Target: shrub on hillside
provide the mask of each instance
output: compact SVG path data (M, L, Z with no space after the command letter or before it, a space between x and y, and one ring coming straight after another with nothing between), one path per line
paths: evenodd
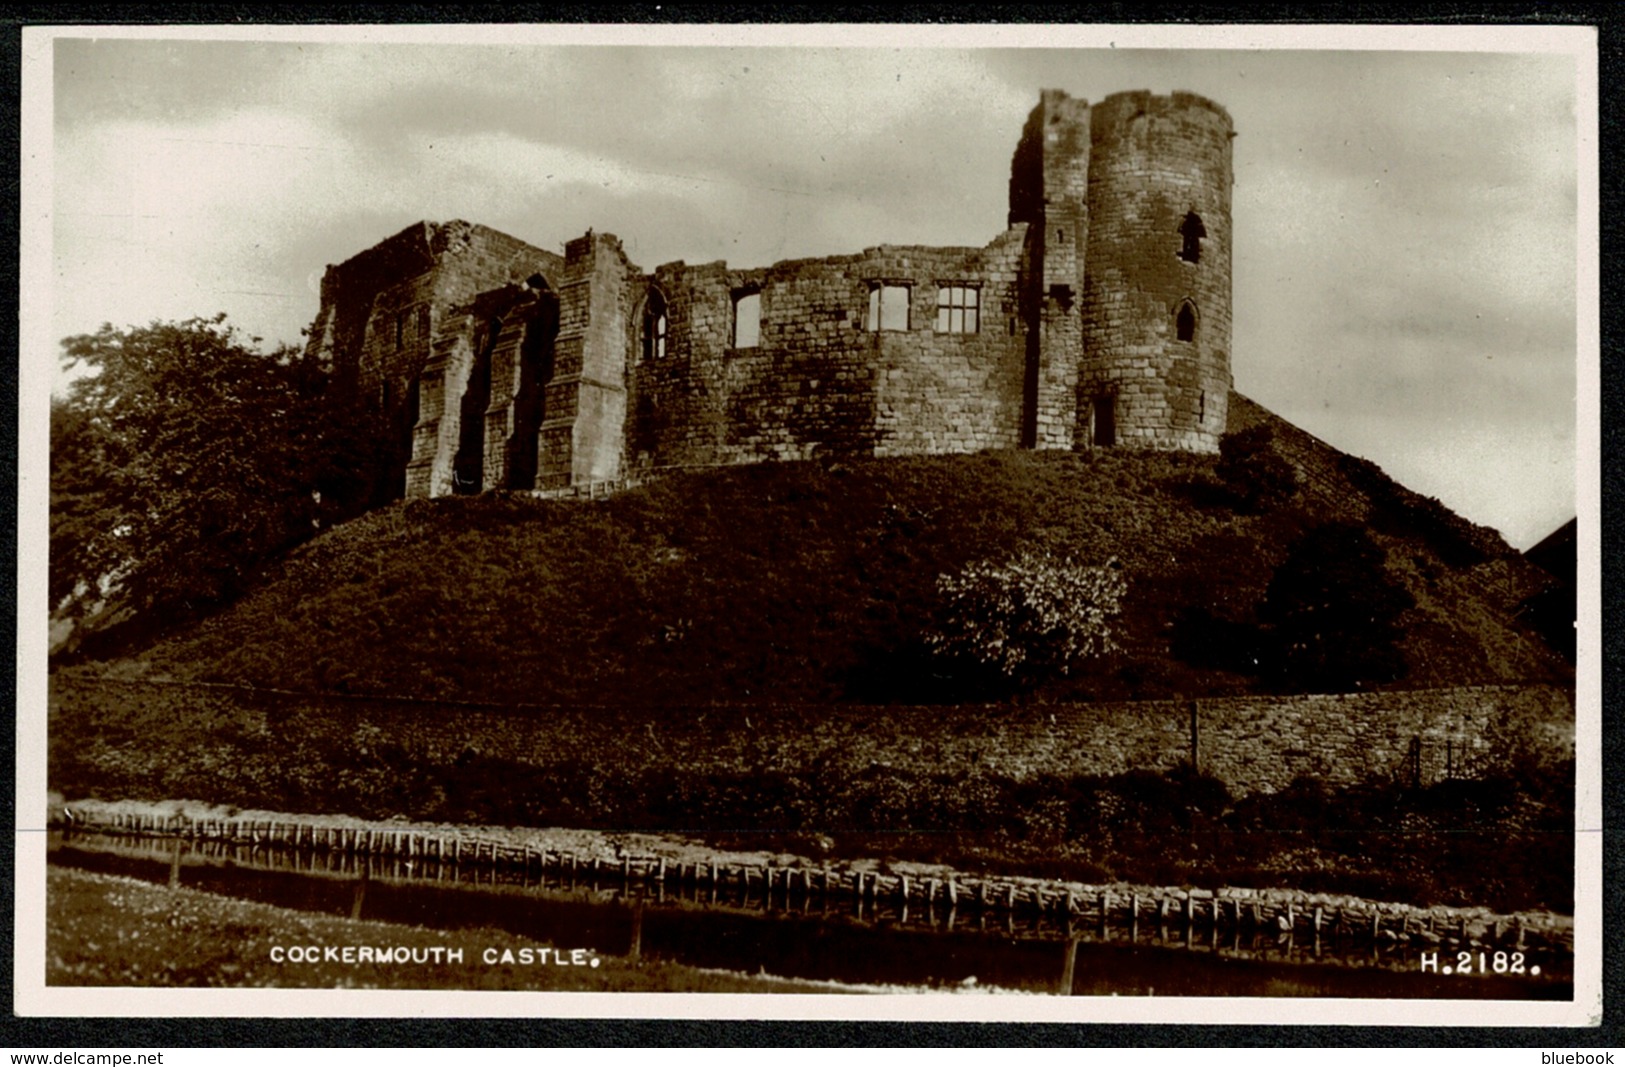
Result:
M1260 424L1238 432L1223 435L1220 442L1220 459L1214 471L1246 511L1257 512L1279 506L1296 494L1298 487L1296 469L1274 447L1273 433L1269 426Z
M1113 630L1128 583L1115 557L1100 565L1086 565L1045 552L1028 552L1007 563L978 562L956 574L939 576L938 591L944 601L935 629L927 635L927 645L940 654L973 661L995 669L1005 677L1034 679L1052 673L1066 674L1080 660L1103 656L1119 649Z
M1245 674L1256 674L1264 657L1264 634L1256 623L1227 619L1202 604L1181 611L1175 618L1170 634L1170 652L1183 662L1203 668Z
M1504 542L1493 530L1476 525L1456 514L1435 498L1421 495L1395 482L1375 464L1356 456L1340 455L1337 461L1340 470L1358 490L1372 500L1370 523L1374 528L1398 537L1416 537L1422 539L1450 566L1460 568L1469 567L1511 553Z
M1406 674L1407 666L1401 646L1405 634L1399 618L1416 603L1408 591L1387 571L1385 550L1358 526L1332 522L1312 529L1293 543L1284 562L1276 570L1258 614L1271 626L1273 663L1269 664L1280 681L1299 691L1340 692L1393 681Z

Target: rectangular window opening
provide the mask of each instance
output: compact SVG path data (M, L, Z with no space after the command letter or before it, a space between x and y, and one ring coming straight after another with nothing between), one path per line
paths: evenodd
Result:
M979 333L979 289L967 286L938 286L936 331L943 333Z
M907 331L910 327L910 286L876 283L870 287L870 302L866 328L871 332L884 331Z
M1092 432L1091 436L1093 445L1097 447L1110 447L1116 444L1115 423L1115 398L1108 395L1095 398L1093 404Z

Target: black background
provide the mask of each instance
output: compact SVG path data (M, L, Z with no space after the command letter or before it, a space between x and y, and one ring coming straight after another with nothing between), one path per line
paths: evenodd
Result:
M1604 891L1604 1019L1601 1028L1404 1027L729 1021L721 1020L429 1019L171 1019L19 1018L12 1014L13 856L7 851L0 859L5 908L0 925L0 978L8 1016L0 1030L0 1045L23 1049L309 1046L749 1046L901 1045L922 1047L1031 1046L1519 1047L1558 1050L1625 1045L1616 996L1620 993L1620 893ZM1618 841L1624 743L1612 710L1619 696L1620 643L1613 629L1620 605L1613 593L1625 532L1611 526L1622 480L1617 454L1625 443L1625 418L1618 386L1625 367L1617 309L1625 304L1617 243L1625 240L1613 211L1619 206L1625 127L1620 115L1623 21L1610 4L1455 5L1451 4L1349 4L1330 10L1260 5L957 5L916 4L887 8L782 4L696 4L663 2L633 5L316 5L294 9L305 24L586 22L605 23L861 22L1163 23L1595 25L1599 30L1599 100L1601 180L1603 721L1604 888L1625 885ZM165 23L249 24L296 21L266 7L210 4L99 5L25 5L1 15L0 42L12 105L5 113L0 167L10 208L0 218L0 237L11 251L18 248L21 28L30 25ZM17 374L0 375L0 505L11 519L0 528L0 557L17 558ZM0 316L0 347L17 352L17 317ZM0 647L15 647L15 611L0 613ZM0 730L3 767L15 767L15 733ZM16 255L2 266L13 300L18 293ZM15 691L15 661L5 668ZM43 558L18 564L41 567Z

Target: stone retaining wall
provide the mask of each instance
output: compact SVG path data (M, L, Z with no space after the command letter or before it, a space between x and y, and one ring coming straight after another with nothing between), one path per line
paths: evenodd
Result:
M199 724L200 737L225 719L235 722L234 736L261 737L269 753L285 746L305 754L335 745L375 750L391 745L435 766L475 755L537 766L598 766L611 778L667 769L692 774L746 774L834 768L857 773L878 765L927 776L995 774L1022 781L1042 776L1114 775L1137 769L1167 770L1192 760L1236 794L1280 790L1304 774L1341 787L1375 779L1431 784L1442 779L1512 773L1531 760L1549 764L1573 758L1574 710L1569 692L1549 686L1478 687L1344 695L1272 696L1081 705L895 707L786 705L659 707L495 707L311 696L234 688L97 679L60 672L52 679L52 716L90 714L129 726L133 743L147 721L172 727L178 719Z

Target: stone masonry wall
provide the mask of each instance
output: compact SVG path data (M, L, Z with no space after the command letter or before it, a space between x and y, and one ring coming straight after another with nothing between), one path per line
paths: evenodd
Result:
M406 233L422 230L425 265L418 274L381 287L374 294L367 328L357 354L360 387L371 392L387 382L398 396L421 371L431 351L432 339L444 316L456 313L483 291L518 282L535 273L552 274L560 266L558 256L486 227L458 221L438 225L421 224Z
M434 458L445 450L435 436L451 402L451 421L447 426L455 439L461 421L456 405L466 390L470 360L462 349L472 344L471 332L482 322L487 310L474 308L480 295L534 275L557 272L560 257L483 226L457 221L442 224L418 223L337 267L329 267L323 283L323 303L309 342L332 361L340 380L375 402L392 419L405 419L411 428L413 460L403 457L406 487L413 491L450 491L449 456L437 473ZM447 380L446 368L454 362L459 380Z
M473 316L461 315L457 322L443 321L432 348L420 385L420 412L413 431L412 455L407 467L405 491L407 496L438 496L452 493L452 466L458 447L463 399L474 358Z
M1026 228L1017 226L980 250L932 249L881 250L882 257L866 259L862 270L908 280L911 285L911 329L905 333L882 332L875 334L881 344L875 420L875 454L950 453L1019 446L1023 409L1023 359L1026 325L1020 314L1018 285ZM973 287L978 293L978 322L976 331L959 333L937 330L939 294L942 286Z
M472 227L469 241L450 244L433 271L436 329L420 372L420 408L406 488L408 495L433 495L502 487L545 488L618 475L622 460L625 394L624 365L631 268L614 236L591 234L568 245L564 258L480 227ZM484 397L478 412L467 408L471 387ZM480 419L479 430L465 432L464 419ZM477 458L467 454L475 440L481 442Z
M411 309L422 295L420 281L434 266L432 225L422 222L404 230L339 265L328 265L321 282L321 304L307 340L307 353L331 366L340 388L355 389L359 384L364 350L378 314L388 313L390 321L387 333L393 350L395 312ZM419 325L415 317L409 323L414 341L418 341ZM369 395L376 387L376 377L369 383Z
M585 311L578 359L572 346L570 359L559 363L549 388L551 402L557 397L557 420L550 416L553 427L568 414L570 418L568 461L552 458L545 463L537 484L542 488L617 478L622 472L627 386L627 362L633 305L638 300L641 274L626 257L619 240L610 234L591 234L566 248L571 274L579 278Z
M201 744L235 714L261 725L235 729L269 751L304 746L343 751L387 743L426 763L449 763L470 752L537 766L596 766L605 778L663 770L686 774L747 774L822 766L857 774L877 765L929 777L997 774L1017 780L1173 769L1194 755L1201 770L1222 779L1234 795L1281 790L1300 775L1318 776L1336 788L1372 780L1433 781L1513 771L1513 756L1552 764L1573 758L1574 710L1570 693L1551 687L1484 687L1330 696L1252 696L1208 700L1079 705L888 707L781 705L637 708L603 706L500 708L281 694L224 687L117 681L58 672L52 679L51 715L112 714L138 732L143 716L199 723Z
M1231 120L1219 105L1185 92L1166 97L1135 91L1111 95L1093 108L1089 192L1089 238L1082 310L1084 355L1079 384L1080 439L1090 436L1086 419L1098 399L1115 399L1116 444L1215 451L1226 422L1225 405L1230 388L1231 240ZM1193 214L1205 232L1195 262L1183 258L1182 227ZM1196 319L1193 339L1181 342L1176 328L1181 307L1188 304Z
M653 281L669 311L666 356L642 362L632 371L633 415L628 437L637 463L654 466L807 458L820 453L906 454L1014 447L1020 442L1024 332L1017 301L1023 229L1018 226L982 249L880 247L855 256L785 262L763 270L733 272L720 265L669 264L657 270ZM939 292L949 287L976 291L977 329L963 332L937 330ZM881 285L908 288L907 328L869 329L871 289ZM756 345L734 345L736 303L745 294L757 294L761 308Z
M1045 90L1037 109L1042 157L1043 194L1041 218L1034 223L1028 301L1037 318L1033 328L1038 337L1030 362L1031 447L1070 449L1077 440L1078 375L1084 354L1083 325L1077 309L1085 281L1090 219L1087 195L1092 153L1091 110L1085 101L1073 100L1061 91Z
M684 465L716 462L722 451L727 432L725 366L719 354L726 350L733 320L728 271L721 262L691 267L679 261L656 269L651 288L661 293L667 307L668 333L663 356L643 360L641 352L633 349L628 438L629 461L636 468L659 465Z

